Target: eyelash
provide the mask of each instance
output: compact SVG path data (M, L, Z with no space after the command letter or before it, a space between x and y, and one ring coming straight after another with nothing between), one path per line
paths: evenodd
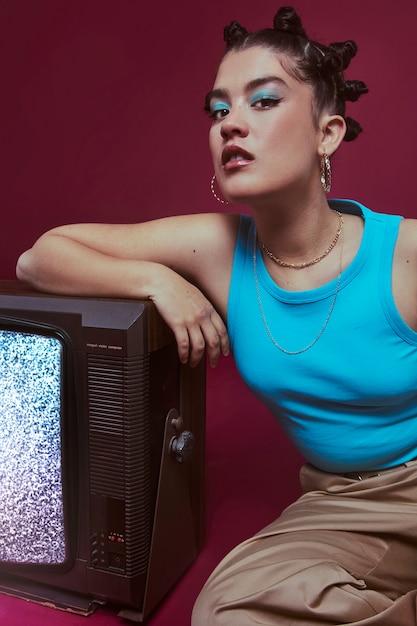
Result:
M277 96L269 95L267 96L261 96L251 101L250 104L251 108L260 109L267 109L267 110L276 106L281 102L282 98ZM222 118L226 117L230 110L229 107L214 109L210 107L207 110L208 115L213 121L217 121Z
M276 96L269 95L271 96L262 96L258 98L257 98L251 102L251 107L260 108L271 108L279 104L279 102L283 99ZM256 107L257 104L261 104L262 106ZM266 102L268 106L263 106Z
M207 112L210 118L214 121L221 119L227 115L230 109L229 107L222 107L215 109L213 109L210 105L207 109ZM217 105L220 103L216 103Z

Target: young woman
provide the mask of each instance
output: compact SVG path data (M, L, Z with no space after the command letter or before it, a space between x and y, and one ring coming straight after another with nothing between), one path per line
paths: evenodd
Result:
M294 9L281 7L275 18L273 28L250 34L236 22L224 30L227 47L205 107L211 117L210 144L217 181L226 200L251 205L252 217L223 214L176 217L133 225L74 225L57 228L46 234L18 260L18 277L45 291L152 299L176 336L180 360L197 363L206 347L210 365L229 352L229 337L238 368L247 384L261 397L308 462L301 472L303 496L262 532L234 550L216 569L197 600L193 616L194 626L342 624L409 626L416 623L417 539L417 222L374 212L353 201L327 201L331 180L330 159L343 140L353 140L361 130L358 124L345 116L345 100L355 100L368 89L361 81L345 81L343 73L357 49L352 41L326 46L309 40Z

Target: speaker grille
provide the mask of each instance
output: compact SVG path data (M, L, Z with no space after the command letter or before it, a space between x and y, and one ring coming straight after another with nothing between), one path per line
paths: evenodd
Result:
M126 562L126 573L130 575L141 573L146 570L150 543L151 522L150 515L150 409L149 360L148 356L127 357L106 357L89 355L88 360L89 432L90 464L90 492L95 495L124 501Z

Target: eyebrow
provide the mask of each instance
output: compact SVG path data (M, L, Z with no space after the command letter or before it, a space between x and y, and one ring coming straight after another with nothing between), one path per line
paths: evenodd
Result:
M264 85L272 82L284 88L288 88L288 85L285 80L277 76L271 75L272 76L267 76L256 78L250 81L245 85L244 89L245 93L252 91L257 88L264 86ZM209 91L205 98L205 110L210 110L210 102L213 98L220 99L228 99L229 93L227 89L220 88Z

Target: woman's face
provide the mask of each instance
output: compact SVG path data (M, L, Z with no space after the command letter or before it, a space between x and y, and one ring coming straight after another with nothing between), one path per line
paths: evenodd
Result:
M278 193L320 187L319 165L321 132L313 120L313 94L310 86L295 79L284 70L276 54L262 47L254 47L238 52L229 52L221 62L212 92L208 96L212 119L209 140L216 176L224 194L230 201L253 204L259 201L276 200Z

